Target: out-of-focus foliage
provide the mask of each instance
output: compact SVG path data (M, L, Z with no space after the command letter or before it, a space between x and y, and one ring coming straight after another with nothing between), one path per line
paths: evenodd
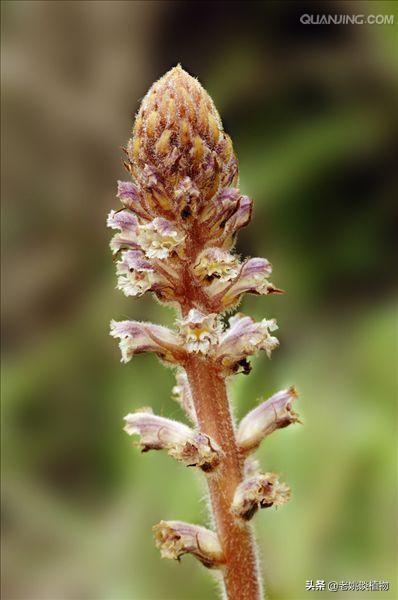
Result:
M238 417L260 398L294 382L301 394L297 407L306 424L273 434L258 452L264 468L277 472L292 486L293 500L279 511L262 511L255 520L271 600L302 600L307 579L390 579L392 590L381 597L397 598L394 570L395 439L397 420L394 404L396 261L393 196L396 202L397 13L395 25L305 26L298 21L303 12L396 14L395 2L47 2L3 2L3 201L5 352L3 379L4 600L183 600L212 598L215 586L207 572L188 558L182 566L161 560L151 538L151 526L162 518L206 522L207 510L201 479L159 452L141 456L121 429L124 414L146 404L164 415L182 417L169 395L174 377L150 356L139 357L122 367L115 342L108 337L109 319L131 317L171 323L172 313L147 299L132 302L117 291L104 221L109 208L118 206L114 198L116 178L125 178L119 158L141 98L154 80L179 61L203 83L215 100L241 160L241 188L255 199L254 221L240 237L239 252L268 257L274 265L274 283L288 292L282 297L248 298L242 308L254 316L279 319L281 346L271 361L259 357L249 378L237 376L231 389ZM343 592L334 598L362 598L364 594Z

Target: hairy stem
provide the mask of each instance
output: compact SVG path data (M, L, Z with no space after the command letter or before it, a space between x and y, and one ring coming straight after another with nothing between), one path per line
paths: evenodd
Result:
M207 478L216 528L226 559L224 582L228 600L258 600L262 599L261 584L258 570L255 544L249 525L237 521L230 509L236 488L243 478L243 464L237 447L224 378L219 373L210 361L192 357L186 366L187 373L191 389L200 430L213 438L221 447L223 454L221 462L215 473Z

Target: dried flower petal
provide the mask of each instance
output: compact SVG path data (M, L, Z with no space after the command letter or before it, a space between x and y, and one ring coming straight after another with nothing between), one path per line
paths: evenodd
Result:
M207 354L211 353L218 342L218 338L220 330L220 326L217 320L217 314L212 314L206 315L195 309L191 309L186 318L178 322L181 337L188 352L196 354Z
M129 362L133 355L145 352L153 352L167 362L174 363L182 362L185 357L185 353L183 349L180 345L180 339L175 333L166 327L143 322L133 321L122 321L118 322L113 320L111 323L111 329L110 333L112 337L120 338L119 346L121 351L122 357L121 361L125 363Z
M187 376L185 372L181 370L176 375L176 385L172 388L173 399L178 402L192 422L196 424L197 420L192 395Z
M162 558L180 560L181 556L188 553L194 556L208 568L216 568L221 566L224 562L224 556L217 535L213 532L205 528L180 521L162 521L153 527L155 535L156 546L160 549Z
M292 423L299 422L299 418L292 408L292 402L299 396L293 386L289 388L278 392L251 411L243 418L239 425L237 433L237 441L239 446L243 451L248 452L255 450L259 445L263 439L277 429L285 427Z
M280 483L276 474L272 473L263 473L259 472L244 480L237 488L234 497L233 503L231 508L233 513L245 520L250 520L259 508L267 508L273 506L277 507L287 502L290 497L290 489L285 483Z
M154 415L147 410L130 413L125 417L126 425L124 429L129 435L139 434L140 438L140 446L143 452L166 449L169 455L188 466L196 466L207 472L215 468L219 462L220 451L216 444L206 435L196 431L177 421Z
M255 322L249 317L238 313L229 319L229 327L220 337L219 347L217 349L217 356L223 366L228 368L232 371L237 364L248 356L256 353L260 350L265 350L269 357L272 350L278 346L278 339L270 335L270 331L274 331L277 327L275 320L267 320L265 319L260 322Z

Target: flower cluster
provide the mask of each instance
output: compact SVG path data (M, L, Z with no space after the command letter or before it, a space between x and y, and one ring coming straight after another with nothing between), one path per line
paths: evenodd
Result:
M245 293L264 295L283 292L270 281L273 267L265 258L242 258L234 250L236 233L250 222L252 211L252 201L238 190L238 164L229 136L224 132L220 118L210 97L197 81L177 66L153 85L143 100L135 121L132 139L127 143L125 166L133 181L119 181L117 195L122 207L109 213L107 225L115 231L110 246L116 262L117 287L127 297L138 297L150 291L160 302L172 304L179 312L174 327L170 328L146 322L127 320L111 321L111 335L119 341L122 362L127 363L137 353L152 352L177 370L173 398L181 405L193 427L155 414L145 407L125 416L125 432L139 437L138 444L142 451L163 450L184 465L201 469L216 486L212 497L215 502L228 474L221 469L226 457L226 447L234 449L234 479L239 482L225 510L231 525L222 528L223 535L247 535L246 550L252 542L243 525L259 508L279 506L288 500L291 491L275 474L262 472L250 455L269 434L299 420L291 405L297 394L293 387L279 392L247 414L238 426L232 443L224 445L223 422L214 427L202 402L213 403L212 392L232 374L250 372L249 357L263 350L269 358L279 343L273 332L278 328L274 318L255 321L249 316L237 312L226 322L224 316L235 309ZM162 521L154 527L156 543L164 557L178 559L185 553L191 553L207 567L225 567L227 573L233 573L232 556L225 551L226 541L205 528L178 521ZM194 392L192 383L200 372L213 377L206 392ZM228 397L218 391L217 402ZM234 435L232 423L225 435Z
M191 309L186 318L178 319L177 324L178 329L174 331L165 327L148 323L133 321L111 321L111 336L120 339L120 348L122 356L122 362L128 362L134 354L151 351L167 362L184 366L191 355L197 355L204 358L211 357L213 361L225 375L234 373L239 369L239 365L250 356L263 349L269 357L278 344L278 339L270 333L278 329L275 320L264 319L259 322L255 322L249 317L238 313L229 319L229 327L223 329L219 316L214 313L205 315L196 309Z

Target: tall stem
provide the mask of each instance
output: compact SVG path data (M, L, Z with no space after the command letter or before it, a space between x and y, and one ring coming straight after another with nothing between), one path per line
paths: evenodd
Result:
M246 524L237 521L230 509L235 491L243 476L242 460L237 447L226 388L225 380L210 361L193 357L186 366L186 370L192 393L200 430L213 438L221 448L222 452L221 462L215 473L207 478L216 528L226 559L224 582L228 600L258 600L262 599L261 583L258 570L255 545L250 527Z

